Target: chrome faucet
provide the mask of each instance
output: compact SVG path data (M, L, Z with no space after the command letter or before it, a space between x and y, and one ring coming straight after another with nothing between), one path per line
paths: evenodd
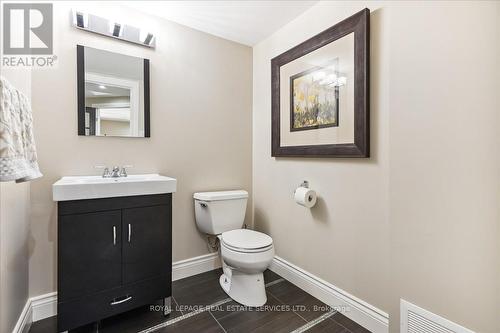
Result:
M126 169L127 168L133 167L130 165L126 165L120 168L119 166L114 166L111 171L110 171L108 167L101 165L99 166L95 166L95 168L103 169L102 177L105 178L113 178L128 177Z
M109 176L109 177L113 178L117 178L121 176L120 173L120 167L116 166L114 166Z
M127 166L123 166L121 169L119 176L122 177L126 177L128 176L125 168ZM129 167L128 165L127 167Z
M105 178L109 178L111 175L109 169L109 168L104 165L95 165L94 168L99 169L103 169L102 177Z
M102 177L105 178L111 177L110 176L109 168L105 167L103 171Z

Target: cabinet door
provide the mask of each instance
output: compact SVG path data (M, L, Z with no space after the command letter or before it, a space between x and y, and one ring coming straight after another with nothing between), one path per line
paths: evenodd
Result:
M126 209L122 210L123 246L123 283L126 284L162 275L166 276L171 274L171 205L156 206Z
M59 216L58 251L58 279L59 301L64 301L73 298L108 289L121 285L121 210L115 210L94 213L63 215Z

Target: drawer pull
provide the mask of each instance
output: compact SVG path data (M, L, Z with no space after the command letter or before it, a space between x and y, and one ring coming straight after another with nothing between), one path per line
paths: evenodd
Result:
M128 240L129 244L131 242L131 238L132 228L130 222L128 225Z
M116 245L116 226L113 226L113 245Z
M125 298L120 300L116 300L116 299L109 304L113 306L116 305L120 304L130 301L132 298L132 296L129 296Z

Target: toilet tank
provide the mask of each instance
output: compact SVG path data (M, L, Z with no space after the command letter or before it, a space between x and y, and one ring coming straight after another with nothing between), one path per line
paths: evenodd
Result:
M238 229L242 228L244 221L247 201L248 199L248 192L241 190L235 190L231 191L201 192L194 193L195 218L198 228L201 232L212 235L217 235L227 231Z

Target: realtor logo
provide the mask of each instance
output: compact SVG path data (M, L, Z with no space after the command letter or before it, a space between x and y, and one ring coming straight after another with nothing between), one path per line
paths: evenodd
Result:
M53 8L52 4L44 3L9 3L3 5L3 55L51 55L53 52Z

